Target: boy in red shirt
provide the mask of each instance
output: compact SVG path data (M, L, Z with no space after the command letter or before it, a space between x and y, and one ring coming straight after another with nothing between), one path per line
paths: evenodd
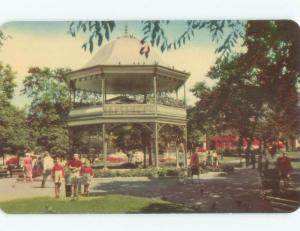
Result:
M52 176L55 186L55 197L58 198L59 198L60 194L60 188L64 178L64 167L61 165L60 160L59 158L56 158L54 166L52 169Z
M84 186L84 194L87 195L88 195L89 191L89 186L91 182L91 180L94 174L93 171L92 167L90 165L89 161L87 160L82 167L80 173L82 183Z

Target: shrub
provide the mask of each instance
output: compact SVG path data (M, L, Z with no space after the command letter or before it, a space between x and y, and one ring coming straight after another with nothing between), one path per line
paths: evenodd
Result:
M153 168L150 168L146 169L137 169L119 170L109 169L111 170L95 169L95 177L147 177L151 178L164 177L176 177L179 175L180 169L172 168L165 168L157 169Z
M225 149L221 152L222 156L234 156L238 155L237 150L227 149Z

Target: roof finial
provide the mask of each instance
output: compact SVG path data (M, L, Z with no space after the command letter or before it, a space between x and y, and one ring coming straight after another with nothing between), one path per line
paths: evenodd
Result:
M124 36L127 37L128 37L128 26L129 25L125 24L124 31Z

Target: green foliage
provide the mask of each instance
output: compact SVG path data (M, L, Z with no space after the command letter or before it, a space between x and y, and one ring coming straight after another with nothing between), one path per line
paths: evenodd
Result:
M28 135L28 128L26 123L25 110L20 110L16 108L9 103L12 98L14 93L14 89L16 85L14 81L16 77L12 69L9 65L3 66L0 62L0 154L3 154L3 152L16 152L19 148L23 148L27 145Z
M197 82L190 90L193 94L195 97L200 98L205 95L208 94L210 89L209 88L204 81L200 82Z
M192 107L187 110L188 124L188 139L190 147L199 144L200 141L205 141L206 135L212 135L216 133L217 121L214 117L214 113L209 113L207 109L209 109L200 107ZM204 103L208 105L211 103L208 100L209 94L211 93L211 89L206 86L205 82L197 82L191 90L194 96L200 99L202 105ZM200 102L197 103L200 104Z
M31 103L28 114L28 123L31 129L30 134L31 138L33 141L33 146L40 146L50 151L55 150L56 153L68 150L68 133L66 121L70 109L71 103L69 92L65 79L65 74L71 70L65 68L53 69L45 68L41 69L36 67L29 69L29 74L23 82L24 88L21 92L31 99Z
M174 141L178 144L182 143L184 140L184 133L183 129L177 126L168 125L164 125L159 132L160 133L159 146L160 153L163 153L164 151L168 152L168 148Z
M82 47L85 50L89 50L92 54L92 52L94 48L94 43L96 42L99 47L102 45L104 39L109 40L113 31L115 27L115 22L113 21L79 21L77 22L71 22L68 33L73 37L75 37L77 33L83 32L86 33L90 33L90 37L89 37L88 41L83 44Z
M114 132L117 136L114 137L112 141L113 145L118 148L126 152L126 153L130 150L138 149L142 149L143 147L142 136L143 130L141 126L135 125L128 125L128 127L126 126L122 126L115 129Z
M10 38L10 36L6 34L1 30L0 31L0 49L2 45L3 47L3 42L9 38Z
M214 134L214 131L208 118L205 113L198 113L201 112L196 110L196 107L192 107L187 110L187 114L188 122L187 126L188 136L188 144L189 148L192 148L199 145L201 142L206 141L206 135L210 134Z
M143 26L142 31L143 29L144 38L141 40L150 42L152 46L154 46L159 47L162 52L166 51L164 50L169 50L172 48L172 44L169 44L168 41L167 37L165 35L164 28L163 30L162 25L167 25L171 22L167 20L166 21L154 20L148 20L146 21L142 21Z
M70 142L72 142L72 146L73 150L72 151L81 153L90 154L101 153L103 149L102 148L102 143L103 145L102 138L102 127L98 126L87 126L81 127L83 126L79 127L73 127L71 132L72 136ZM98 138L95 139L91 139L90 137L93 136Z
M120 170L116 170L110 169L112 170L105 170L99 169L101 170L95 170L95 177L144 177L154 178L161 177L177 177L179 174L181 170L176 168L162 168L158 169L154 168L149 168L147 169L140 169Z
M3 66L0 62L0 103L3 104L7 104L12 97L13 97L14 89L16 86L15 82L14 81L16 77L15 74L12 69L9 65Z
M152 46L156 46L163 52L172 49L177 49L183 46L194 37L196 32L200 30L207 30L211 35L212 41L221 45L216 49L216 53L223 55L230 53L231 49L236 45L239 39L243 37L245 29L245 21L223 20L212 20L208 21L202 20L189 20L185 22L185 28L178 37L171 41L168 37L166 32L169 24L172 23L168 20L146 20L141 22L142 26L141 30L144 34L142 41L149 42ZM69 27L69 34L74 37L81 32L89 34L89 40L82 45L83 49L92 52L94 48L94 43L98 41L97 45L100 47L102 45L103 39L109 40L116 25L115 21L86 21L84 22L81 21L77 22L72 22Z
M29 129L26 122L26 114L24 110L19 110L12 106L5 106L0 109L0 146L2 146L2 152L9 153L17 152L18 150L23 149L28 145L29 135L28 131Z
M279 138L286 139L289 137L294 137L300 133L299 128L299 111L297 85L299 84L300 68L299 62L300 58L300 31L298 25L291 21L252 21L248 23L246 30L247 38L244 40L248 50L244 58L248 60L248 64L256 68L256 81L264 93L264 104L265 118L261 120L260 131L266 131L266 125L269 125L267 131L271 132L270 136L273 136L275 140ZM265 138L268 134L262 134Z
M239 135L241 141L242 138L249 138L248 146L249 148L254 136L259 138L266 142L296 136L299 132L299 112L297 86L299 81L300 37L300 32L298 26L294 23L290 21L248 21L246 31L244 44L247 48L246 52L242 54L233 54L217 59L215 64L206 75L210 78L217 81L216 85L210 89L202 83L197 84L192 91L199 99L194 110L194 121L201 121L200 118L207 118L204 122L216 126L217 130L222 131L228 130Z

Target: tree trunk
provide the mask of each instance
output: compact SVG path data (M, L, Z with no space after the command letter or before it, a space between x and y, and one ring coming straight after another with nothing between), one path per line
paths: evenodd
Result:
M238 144L238 153L239 157L241 157L242 151L243 140L243 136L240 135L239 137Z
M238 155L240 159L240 164L242 160L241 158L242 150L243 140L243 136L241 135L239 136L238 145Z
M247 141L246 157L246 166L250 165L249 164L250 150L252 143L254 139L254 135L256 130L256 126L258 121L258 113L255 117L254 124L250 133L248 137L250 139L248 140Z
M152 145L150 141L148 144L149 161L149 166L152 166L153 165L152 160Z
M263 143L262 145L262 140L263 139L259 138L259 153L262 153Z
M144 161L143 165L144 163L144 168L146 168L147 167L146 158L147 145L145 144L143 144L143 148L144 158L143 163Z
M255 137L251 136L250 139L247 140L246 156L246 166L249 166L250 162L249 164L250 156L251 146L253 142L254 138Z
M286 150L287 151L289 151L289 145L288 138L285 142Z

